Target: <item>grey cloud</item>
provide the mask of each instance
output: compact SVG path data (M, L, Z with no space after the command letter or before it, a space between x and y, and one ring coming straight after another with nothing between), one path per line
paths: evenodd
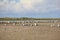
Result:
M41 12L43 12L46 11L44 12L48 11L46 12L53 11L60 10L60 4L59 6L60 0L46 0L45 2L41 4L42 3L37 3L33 5L34 7L34 9L36 9L40 11Z
M40 12L38 13L43 12L48 12L53 11L60 10L60 0L44 0L44 2L43 3L37 2L36 2L32 4L32 8L28 10L27 9L23 9L25 8L21 5L23 4L21 4L20 3L15 10L14 6L15 7L16 4L12 4L8 3L11 1L7 0L0 0L0 12L5 11L3 12L7 12L11 11L15 12L15 11L17 8L19 11L17 12L20 12L22 8L22 10L23 12L27 11L25 12L33 10L32 12ZM18 9L18 7L19 5L20 8ZM36 0L36 1L37 1L38 0Z

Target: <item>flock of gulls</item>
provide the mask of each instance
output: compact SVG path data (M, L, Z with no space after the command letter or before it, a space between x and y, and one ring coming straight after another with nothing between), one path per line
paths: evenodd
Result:
M7 21L5 22L0 22L0 26L2 24L3 25L4 23L5 26L9 25L9 24L14 26L19 25L26 26L39 26L41 24L38 25L38 22L13 22ZM52 27L56 26L59 27L60 27L60 26L59 22L57 25L54 23L49 25ZM43 23L42 25L44 25ZM26 25L26 23L27 23L27 24Z

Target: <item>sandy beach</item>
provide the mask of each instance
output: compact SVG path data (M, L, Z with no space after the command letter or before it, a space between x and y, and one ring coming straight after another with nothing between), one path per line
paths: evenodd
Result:
M60 28L56 26L55 27L47 26L14 26L10 25L12 26L8 25L7 26L1 25L0 28L0 40L60 40Z

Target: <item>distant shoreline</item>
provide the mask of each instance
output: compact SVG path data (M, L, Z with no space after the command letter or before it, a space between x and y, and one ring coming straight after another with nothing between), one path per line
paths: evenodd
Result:
M0 18L0 20L60 20L60 18L29 18L25 17L19 18L11 18L7 17L5 18Z

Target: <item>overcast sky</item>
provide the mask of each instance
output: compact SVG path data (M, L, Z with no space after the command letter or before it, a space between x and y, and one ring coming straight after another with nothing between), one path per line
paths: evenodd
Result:
M0 17L33 17L46 18L60 18L60 0L0 0Z

